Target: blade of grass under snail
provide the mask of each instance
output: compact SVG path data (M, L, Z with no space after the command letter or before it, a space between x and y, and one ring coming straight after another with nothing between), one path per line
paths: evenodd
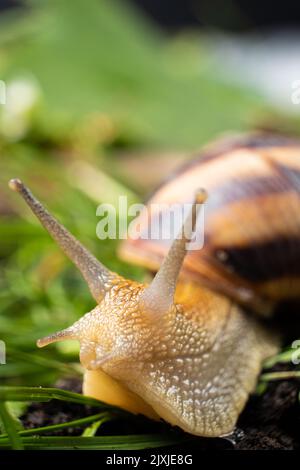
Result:
M99 423L97 429L105 422L110 421L116 417L108 413L102 413L104 412L74 420L63 423L24 430L18 432L18 436L25 437L38 435L60 430L68 428L89 426L90 424ZM8 434L0 434L0 443L4 438L4 440L8 438Z
M7 408L7 406L5 402L0 402L0 418L8 437L7 440L9 447L15 450L22 450L23 448L22 440L20 438L14 418L11 415Z
M144 435L110 436L81 437L50 437L46 436L26 437L22 438L22 443L25 450L66 450L70 449L85 450L138 450L152 448L163 447L183 443L184 440L186 442L192 438L183 439L182 437L174 435L150 434L146 434ZM0 440L0 449L11 449L9 439Z
M96 407L99 407L105 410L112 410L121 414L131 415L118 408L107 404L106 404L96 399L82 395L77 393L55 388L28 387L6 386L0 386L0 401L28 401L47 402L54 399L67 402L74 403Z
M170 434L166 435L159 434L143 435L111 436L100 436L92 437L88 436L74 437L53 437L55 436L40 437L40 434L51 432L70 427L83 427L88 424L93 423L100 422L98 426L109 420L114 419L118 416L126 416L129 418L133 416L129 413L101 402L92 398L75 393L53 388L25 387L18 387L2 386L0 389L0 404L2 400L19 401L30 401L47 402L53 399L97 407L103 408L106 412L56 425L52 425L28 430L22 430L16 433L25 449L52 449L56 450L71 449L120 449L128 450L152 448L179 444L186 441L187 437ZM4 435L0 435L0 448L5 449L9 449L12 445L10 440Z

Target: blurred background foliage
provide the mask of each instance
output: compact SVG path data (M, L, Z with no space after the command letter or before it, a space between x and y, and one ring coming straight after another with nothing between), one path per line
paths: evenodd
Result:
M123 263L117 256L117 241L99 241L96 236L96 206L102 202L116 202L119 195L127 195L130 201L140 201L171 169L206 142L223 132L247 130L263 123L284 123L284 129L296 129L295 117L282 116L257 92L222 79L220 71L226 64L214 64L201 33L190 31L167 37L125 1L92 0L27 1L27 7L8 11L0 15L0 78L6 82L6 104L0 107L0 212L1 220L0 243L0 338L7 344L7 365L0 368L0 383L35 385L52 385L59 376L79 373L77 344L59 343L41 351L36 350L36 339L67 326L93 307L93 302L82 279L16 195L8 191L7 182L12 177L21 177L61 221L109 267L128 277L143 279L145 270Z

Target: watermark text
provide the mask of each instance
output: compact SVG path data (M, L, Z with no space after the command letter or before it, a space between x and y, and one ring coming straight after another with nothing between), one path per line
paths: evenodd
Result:
M117 208L111 204L102 204L97 207L96 215L101 218L97 224L96 231L97 237L102 240L107 239L124 239L129 238L135 240L139 239L148 240L161 240L170 241L184 237L188 240L187 250L197 250L203 248L204 240L204 204L196 204L197 219L194 228L192 225L192 220L191 213L193 204L189 203L183 204L159 204L153 203L146 206L142 204L134 204L128 205L127 196L120 196ZM127 220L134 218L129 224L127 229Z

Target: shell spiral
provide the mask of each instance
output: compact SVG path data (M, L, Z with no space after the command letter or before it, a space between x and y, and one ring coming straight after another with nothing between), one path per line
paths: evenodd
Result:
M204 249L189 252L186 257L182 271L182 276L193 279L262 313L278 302L300 297L300 141L282 136L264 135L250 135L252 136L227 139L211 146L181 168L159 187L149 200L148 204L182 204L191 202L196 189L204 186L209 194L205 207L204 232ZM141 238L127 240L121 247L121 256L148 267L154 271L157 270L172 241L144 239L143 235L148 229L148 216L144 210L135 222L140 225ZM161 218L161 209L151 213L155 220Z

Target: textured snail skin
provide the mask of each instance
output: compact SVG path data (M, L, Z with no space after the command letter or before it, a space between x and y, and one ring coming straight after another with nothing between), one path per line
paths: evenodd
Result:
M150 320L139 308L138 299L144 288L142 285L125 281L122 285L112 291L94 310L83 317L74 327L73 334L81 341L81 361L86 369L97 369L101 364L101 369L124 386L125 392L128 388L150 405L158 416L190 433L203 436L218 436L230 433L233 429L249 395L255 386L263 359L276 352L278 341L259 324L254 320L244 315L238 307L224 297L211 295L208 291L185 285L178 289L177 299L182 301L159 322ZM139 411L153 418L146 407L134 408L127 403L126 409L135 412ZM89 389L90 394L100 399L97 389ZM190 305L190 293L194 295L195 305ZM100 397L109 402L110 392ZM189 299L184 303L185 295Z
M119 405L132 412L139 412L153 418L158 416L192 434L210 437L228 434L232 431L250 393L254 387L264 359L277 351L278 340L268 332L254 319L244 314L237 305L225 298L193 285L178 285L177 299L182 302L174 305L159 322L140 309L140 299L145 289L145 285L119 278L115 285L95 308L66 330L43 340L40 345L62 339L77 339L80 343L80 361L88 371L101 370L118 382L109 381L113 389L102 392L85 384L84 388L90 395L110 403ZM147 405L134 401L128 390L142 398ZM86 383L91 377L87 374L85 379ZM123 391L127 397L120 396Z

